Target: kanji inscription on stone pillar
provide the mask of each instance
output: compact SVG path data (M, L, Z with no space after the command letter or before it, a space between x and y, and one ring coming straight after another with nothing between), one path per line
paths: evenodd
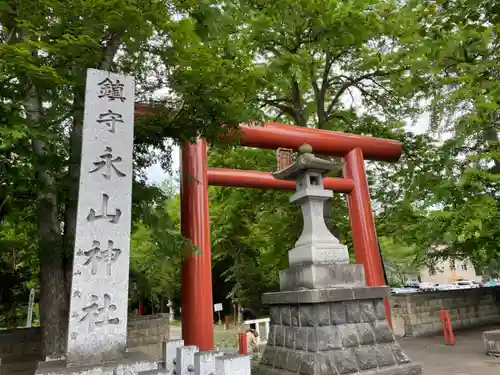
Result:
M87 76L77 217L68 335L67 366L96 363L120 358L125 352L127 333L127 315L130 243L134 101L134 81L132 77L89 68Z

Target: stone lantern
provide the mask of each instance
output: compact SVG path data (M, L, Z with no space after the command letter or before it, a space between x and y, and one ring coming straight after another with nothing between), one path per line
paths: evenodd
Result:
M332 192L323 188L323 174L337 169L338 165L313 155L311 146L305 145L300 148L301 153L293 164L275 173L274 178L297 181L296 192L289 200L301 205L304 223L303 231L289 255L290 268L280 271L280 292L265 293L262 299L264 304L268 304L271 321L267 344L261 360L252 375L289 375L293 374L314 375L346 374L387 375L421 375L421 367L411 362L395 339L385 314L384 299L390 293L387 286L367 287L362 264L349 264L348 251L326 227L323 215L324 202L332 197Z
M275 178L279 179L296 181L296 193L290 198L290 202L300 204L302 209L304 223L303 230L293 249L289 253L289 260L290 266L302 264L314 264L349 263L348 251L346 246L340 244L338 239L329 231L324 220L324 203L333 197L333 191L324 189L323 182L323 175L339 169L339 165L327 160L319 158L312 154L312 147L304 144L300 149L301 154L295 162L288 167L273 174Z

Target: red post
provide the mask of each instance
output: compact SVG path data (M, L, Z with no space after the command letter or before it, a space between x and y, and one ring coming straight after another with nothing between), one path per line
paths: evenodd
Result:
M238 316L237 303L233 303L234 317L234 325L237 325L238 321Z
M213 328L212 295L211 254L209 231L208 188L206 157L206 142L200 139L194 144L187 142L181 151L181 233L201 250L201 254L194 253L188 249L183 262L181 274L182 333L185 345L197 345L201 351L214 350Z
M229 318L230 317L226 315L225 318L225 328L227 331L230 327Z
M366 176L363 153L360 148L355 148L344 156L345 163L344 170L344 176L354 182L354 189L348 196L348 208L351 227L354 250L357 264L363 264L366 277L366 282L368 286L384 286L385 282L378 245L374 219L370 200L369 189ZM390 313L390 308L387 298L384 302L388 322L391 324Z
M239 333L239 354L244 354L244 355L248 354L247 334L246 332L245 332L243 333Z
M446 345L455 345L455 338L452 327L451 322L450 315L448 310L440 310L440 315L443 327L444 336Z
M138 305L138 309L137 316L143 316L144 314L144 305L142 301L139 301Z

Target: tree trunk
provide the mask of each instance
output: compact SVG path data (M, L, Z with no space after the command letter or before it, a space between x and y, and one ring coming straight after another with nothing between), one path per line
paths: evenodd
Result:
M65 281L66 291L69 297L71 289L73 255L76 230L76 223L78 204L78 194L80 174L83 122L84 93L76 87L73 105L74 110L73 115L73 125L70 132L70 142L68 173L66 181L67 186L66 188L67 194L64 215L64 233L63 240Z
M39 187L37 195L38 205L38 238L40 265L40 312L42 335L43 351L45 356L58 356L65 352L68 311L68 296L65 292L63 262L62 242L58 209L56 181L51 172L47 162L48 152L47 145L43 140L36 139L31 142L35 158L35 172ZM40 124L42 111L41 100L36 90L32 89L25 103L26 110L28 119L34 124Z

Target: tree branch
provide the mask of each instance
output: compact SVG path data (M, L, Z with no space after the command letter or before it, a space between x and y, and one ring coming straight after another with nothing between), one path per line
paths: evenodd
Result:
M299 85L296 79L292 77L291 82L292 105L292 107L294 114L294 119L297 125L302 126L306 126L307 120L304 116L302 103L302 99L300 93Z
M121 37L122 32L114 31L110 31L104 39L102 43L103 45L103 57L99 65L99 69L104 70L110 70L113 60L117 52L120 45Z
M327 109L327 114L331 113L334 107L338 102L341 97L346 91L346 90L352 86L356 86L359 83L366 79L377 77L381 77L388 76L392 74L406 70L406 67L400 69L384 72L377 70L374 72L364 74L356 78L352 78L347 76L340 76L348 81L344 83L332 100L329 105Z

